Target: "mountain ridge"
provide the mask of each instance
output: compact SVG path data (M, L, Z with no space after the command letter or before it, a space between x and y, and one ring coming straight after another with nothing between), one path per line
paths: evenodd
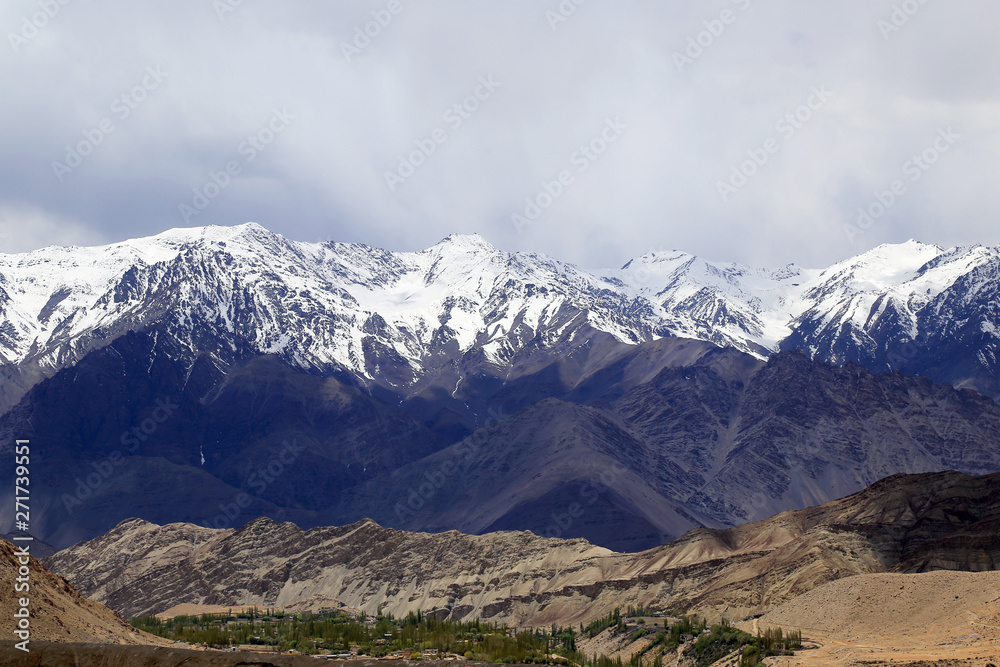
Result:
M959 569L971 571L995 570L1000 556L1000 540L991 525L1000 517L1000 474L978 477L947 472L891 476L857 493L816 507L785 512L763 521L720 530L696 529L670 544L635 553L615 553L580 539L545 538L525 531L472 536L458 532L414 533L387 529L368 519L337 527L317 527L305 532L292 524L259 518L240 529L215 530L182 523L161 526L130 518L105 535L45 558L44 565L67 577L87 595L129 616L162 612L179 603L276 606L291 605L319 596L373 614L379 607L398 616L414 611L455 618L481 617L522 626L588 622L629 604L717 614L727 609L740 617L758 613L827 582L851 575L878 572L924 572L942 567L927 556L944 555ZM953 540L958 533L975 539Z

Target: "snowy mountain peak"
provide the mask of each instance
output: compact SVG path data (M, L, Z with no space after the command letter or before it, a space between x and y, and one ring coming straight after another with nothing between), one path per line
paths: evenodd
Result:
M196 227L172 228L154 236L126 241L125 243L135 245L141 245L149 243L167 245L195 245L232 242L238 240L250 241L264 239L280 238L280 235L271 232L256 222L248 222L239 225L227 226L212 225Z
M447 248L451 250L462 252L495 252L498 250L479 234L451 234L440 241L428 250L432 250L435 248Z

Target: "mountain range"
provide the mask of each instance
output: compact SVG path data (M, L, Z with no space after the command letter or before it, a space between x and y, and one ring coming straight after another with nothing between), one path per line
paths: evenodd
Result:
M635 551L664 542L698 526L723 527L838 498L893 473L954 469L976 475L1000 470L996 335L1000 249L977 246L947 250L915 242L880 247L826 269L759 269L711 262L678 252L652 252L615 270L587 271L538 254L501 252L477 236L451 236L423 252L396 253L356 244L294 242L252 224L186 229L97 248L50 248L0 258L0 448L27 437L35 443L34 533L59 548L100 535L127 517L228 528L263 515L309 527L372 518L384 525L412 530L530 530L542 536L581 537L620 551ZM12 526L11 508L4 508L0 525Z
M295 366L321 372L345 371L406 399L437 386L457 396L475 367L509 367L536 349L548 350L592 328L631 344L669 336L705 340L764 358L779 350L797 349L832 363L858 362L877 371L896 369L997 395L996 334L1000 249L980 246L946 249L917 242L882 246L824 269L802 269L791 264L774 271L708 261L680 252L653 252L626 263L621 269L589 272L537 253L503 253L478 236L453 235L423 252L391 252L358 244L294 242L250 222L241 226L175 229L156 236L95 248L53 247L18 255L0 255L0 356L7 367L4 397L9 406L36 381L72 364L124 333L161 326L194 354L203 352L207 337L214 341L223 360L246 348L257 354L276 354Z

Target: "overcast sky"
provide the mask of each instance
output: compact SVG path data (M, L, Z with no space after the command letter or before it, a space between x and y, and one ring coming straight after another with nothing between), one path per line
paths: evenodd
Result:
M591 268L616 266L649 250L684 250L712 259L764 266L828 264L883 243L917 239L942 245L997 244L1000 141L1000 5L993 0L844 0L837 2L558 0L376 0L299 3L252 0L108 1L8 0L0 5L4 42L0 50L0 251L16 252L49 245L105 243L179 227L255 221L292 239L354 241L397 250L422 250L452 232L479 233L501 249L538 251ZM859 208L875 214L858 224Z

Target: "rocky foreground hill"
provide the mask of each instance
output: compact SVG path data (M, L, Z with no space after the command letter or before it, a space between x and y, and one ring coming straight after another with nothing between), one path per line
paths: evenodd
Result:
M1000 554L1000 474L977 477L949 472L889 477L854 495L812 508L785 512L766 520L724 530L697 529L670 544L639 553L616 553L584 541L543 538L528 532L503 532L484 535L410 533L383 528L369 519L346 526L303 529L261 518L239 529L214 530L186 524L160 526L136 519L125 521L105 535L63 551L45 560L46 566L63 575L88 596L129 617L162 612L180 603L230 605L295 606L300 609L346 606L373 613L380 608L398 615L417 610L462 619L478 617L520 625L587 622L629 604L741 617L756 613L848 575L887 572L921 572L938 569L979 571L996 569Z
M15 615L22 607L19 603L22 598L29 601L29 642L27 647L34 650L34 640L54 642L84 642L131 645L165 643L164 641L133 628L121 616L102 605L83 596L65 579L48 571L32 556L24 556L19 549L6 540L0 539L0 581L5 582L0 588L0 610L10 627L17 622ZM0 664L22 664L4 662L3 655L16 656L24 654L11 644L0 645ZM27 590L15 591L15 584L20 576L20 583L29 585ZM18 570L23 566L28 568L27 576ZM13 637L13 627L5 638Z

